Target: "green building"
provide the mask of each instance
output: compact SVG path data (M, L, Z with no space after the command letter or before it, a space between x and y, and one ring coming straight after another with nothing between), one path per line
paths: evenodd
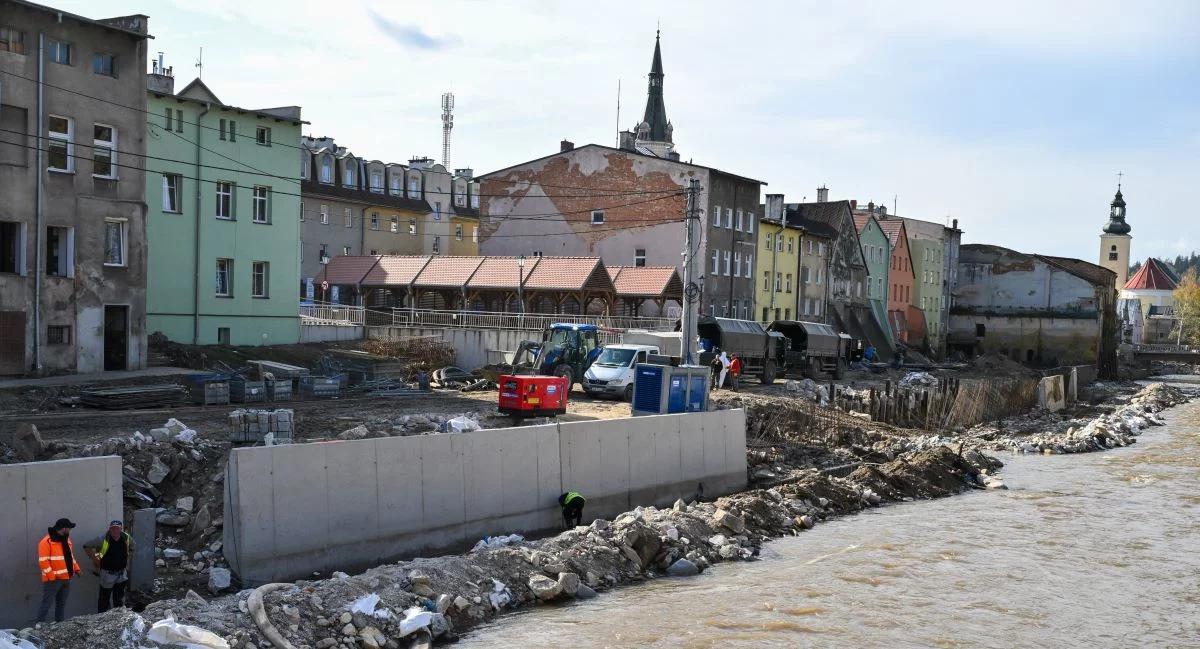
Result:
M855 224L858 230L860 243L867 268L866 293L872 314L888 338L889 342L894 342L887 316L887 310L889 279L889 270L891 259L891 244L887 235L873 216L862 214L854 214Z
M910 236L909 243L915 273L913 303L924 313L926 334L931 348L935 351L939 349L938 341L944 338L945 334L942 318L945 297L943 293L944 257L945 245L941 241Z
M198 78L176 94L170 72L157 64L147 79L146 187L148 260L147 331L164 333L170 340L184 343L249 345L297 343L300 333L296 287L300 285L299 241L301 130L300 107L247 109L226 105Z

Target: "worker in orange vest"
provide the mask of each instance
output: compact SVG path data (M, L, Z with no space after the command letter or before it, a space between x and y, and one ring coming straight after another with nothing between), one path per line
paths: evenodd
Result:
M729 367L731 379L731 387L734 392L739 391L739 381L742 370L742 360L735 354L731 354L731 358Z
M52 600L55 605L55 622L63 622L71 579L81 574L81 569L74 557L73 544L70 538L70 530L77 526L67 518L60 518L52 527L48 528L47 533L38 543L38 559L43 585L42 598L36 622L45 622Z

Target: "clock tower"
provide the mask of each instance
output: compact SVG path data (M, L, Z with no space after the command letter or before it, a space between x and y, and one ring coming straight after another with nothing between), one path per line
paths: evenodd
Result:
M1108 223L1104 226L1100 239L1101 244L1099 265L1115 272L1117 276L1116 283L1116 289L1121 290L1127 282L1129 277L1131 237L1131 227L1126 221L1126 205L1119 185L1115 196L1110 205L1110 215Z

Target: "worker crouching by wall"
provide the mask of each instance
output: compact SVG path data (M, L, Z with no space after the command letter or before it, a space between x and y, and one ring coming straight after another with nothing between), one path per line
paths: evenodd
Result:
M564 528L569 529L582 524L583 511L587 500L577 492L571 491L561 494L558 501L562 509Z

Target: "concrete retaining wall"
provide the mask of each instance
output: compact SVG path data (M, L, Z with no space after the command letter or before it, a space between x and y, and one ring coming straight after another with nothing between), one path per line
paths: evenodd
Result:
M406 556L457 550L484 536L517 532L529 534L556 529L562 523L557 497L566 490L578 490L588 498L585 522L597 517L609 517L638 505L670 505L676 498L715 497L744 488L746 481L744 410L494 429L462 434L433 435L237 449L230 456L226 482L224 552L233 570L249 585L300 578L317 571L354 571Z
M364 335L364 326L314 325L301 325L300 330L300 343L332 342L363 339Z
M84 574L72 583L68 605L68 615L94 613L98 591L98 579L92 575L90 562L83 548L84 543L106 531L109 521L122 518L122 465L119 456L100 457L0 466L0 540L0 545L6 549L0 556L0 579L4 580L0 593L0 628L18 628L32 624L35 619L42 588L37 556L37 544L57 518L67 517L79 526L72 531L76 558Z

